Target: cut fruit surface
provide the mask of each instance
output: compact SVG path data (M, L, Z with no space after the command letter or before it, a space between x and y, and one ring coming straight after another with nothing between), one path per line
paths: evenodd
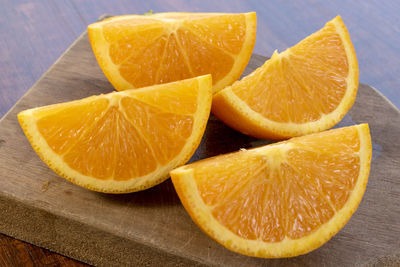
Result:
M325 130L330 128L340 121L352 106L355 100L357 92L359 71L355 52L345 25L339 16L329 22L320 30L304 39L296 45L279 54L275 52L265 64L243 79L220 91L214 96L212 110L217 117L236 130L259 138L272 139L283 139Z
M176 190L185 208L193 219L208 235L227 248L242 254L259 257L270 258L291 257L307 253L324 244L344 226L358 207L366 188L370 167L372 148L368 125L362 124L354 126L347 127L290 139L290 140L249 150L244 150L199 161L173 170L170 174Z
M175 81L206 74L212 74L213 84L213 90L217 91L231 84L239 78L250 58L255 43L256 29L256 16L255 12L239 14L211 13L160 13L147 16L141 15L129 15L113 17L109 19L89 25L88 30L89 38L96 58L105 75L117 90L122 90Z
M35 151L47 165L59 175L76 184L92 190L109 193L124 193L142 190L153 186L167 179L170 170L185 163L193 154L200 142L210 113L212 94L212 85L211 74L194 78L166 84L90 97L80 100L25 110L18 114L20 124Z

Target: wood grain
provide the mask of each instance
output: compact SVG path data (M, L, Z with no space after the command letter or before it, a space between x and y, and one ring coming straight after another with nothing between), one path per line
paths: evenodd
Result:
M394 254L400 246L400 208L398 204L400 200L399 169L400 143L394 141L400 134L400 112L372 87L361 84L355 105L339 126L365 122L370 123L373 140L374 155L369 182L365 196L358 210L343 230L324 246L309 254L291 259L269 260L247 257L228 251L205 235L191 220L181 205L170 180L146 191L124 195L107 195L89 191L74 185L59 177L44 165L31 148L16 120L16 114L23 109L76 99L95 94L111 92L112 88L95 61L85 32L74 44L49 70L10 111L0 122L0 185L0 231L9 235L94 265L160 265L192 265L259 266L263 265L284 266L314 265L337 266L350 266L354 264L363 264L384 256ZM211 117L201 144L191 160L195 160L248 147L258 146L269 142L240 134L221 123L215 117ZM264 63L265 57L254 55L244 75ZM45 183L48 187L43 191Z
M49 251L44 249L39 249L35 246L12 238L2 235L3 236L0 240L0 265L4 267L10 266L62 266L77 267L88 266L88 265L66 257L60 255Z

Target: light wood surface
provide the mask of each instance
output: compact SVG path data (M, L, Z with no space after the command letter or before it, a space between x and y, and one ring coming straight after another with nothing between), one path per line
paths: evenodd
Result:
M85 32L69 49L21 99L0 122L0 231L6 234L95 265L176 265L197 265L256 266L266 265L279 266L319 265L332 266L347 266L366 263L388 255L395 255L400 246L400 194L399 173L400 144L396 141L400 134L400 112L379 93L371 87L361 84L355 105L338 126L342 126L365 122L370 123L374 151L369 183L363 200L358 210L343 230L324 246L309 254L291 259L269 260L247 257L228 251L204 234L191 220L181 205L173 187L169 180L151 189L133 194L119 195L109 195L97 193L76 186L59 177L42 163L29 144L18 124L16 114L23 109L77 99L95 94L111 92L112 87L102 73L95 60ZM203 141L191 160L198 159L267 143L238 133L211 116ZM244 75L264 63L265 57L254 55Z

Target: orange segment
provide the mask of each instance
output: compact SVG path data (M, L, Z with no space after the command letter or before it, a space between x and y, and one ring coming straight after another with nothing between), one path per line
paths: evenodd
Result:
M158 75L156 76L156 80L151 82L159 83L163 83L178 80L184 79L192 76L192 71L188 62L187 63L186 54L180 49L176 34L171 34L168 39L167 44L162 54L160 64L158 68ZM176 72L172 73L170 69L177 70Z
M199 144L205 128L211 106L212 87L211 76L207 75L186 80L144 88L90 97L80 100L22 111L18 116L21 126L36 152L47 165L61 176L74 183L92 190L110 193L126 193L145 189L164 181L168 176L168 172L173 168L183 164L190 158Z
M211 237L229 249L246 255L269 258L288 257L296 256L312 251L325 243L343 227L358 207L364 193L369 173L372 150L368 124L362 124L354 126L347 127L296 138L283 142L215 157L193 163L171 171L172 181L185 208L196 223Z
M67 107L61 106L54 106L50 108L43 108L40 110L36 111L37 122L40 133L48 142L51 147L56 153L61 154L65 153L68 148L75 144L78 138L84 133L87 128L87 125L103 116L109 102L105 99L98 99L90 101L86 103L76 105L72 104Z
M105 113L101 119L97 123L93 123L86 133L81 137L77 139L77 143L73 146L64 154L60 154L67 165L71 168L78 171L84 175L94 177L100 179L108 179L112 178L114 167L115 146L114 142L117 138L117 132L109 129L116 129L117 127L119 117L118 110L114 107L110 107ZM51 144L50 141L47 143Z
M157 40L138 52L133 54L124 60L119 67L119 71L122 78L130 82L131 83L135 84L136 88L152 85L157 76L159 65L163 58L162 56L166 46L167 42L165 37Z
M231 70L233 66L234 62L234 58L233 58L222 50L204 41L189 31L184 31L178 30L177 34L180 42L182 46L185 51L190 51L187 55L189 64L192 68L193 75L203 75L208 73L212 73L213 78L217 81L219 81L225 77Z
M192 115L187 115L175 114L170 112L166 112L132 98L126 98L122 100L121 104L124 108L127 117L131 119L132 124L142 129L141 134L147 140L151 140L153 152L155 156L161 164L165 164L176 156L176 151L180 151L184 145L187 138L189 137L193 130L193 119ZM161 131L164 135L159 135Z
M122 90L175 81L206 74L212 74L213 80L213 90L217 91L231 84L239 78L250 58L255 41L256 27L256 12L237 14L213 13L160 13L149 16L131 15L114 17L88 26L89 38L95 55L100 66L107 77L117 90Z
M159 24L159 27L149 27L151 28L144 27L144 29L140 31L129 32L129 31L122 32L114 29L115 27L109 26L110 27L105 27L103 31L106 40L111 43L109 48L110 56L112 63L117 64L121 64L129 59L133 57L139 57L147 49L157 45L164 47L165 45L166 38L164 34L164 30ZM158 55L157 53L154 54Z
M246 14L238 16L211 16L206 18L186 21L184 24L186 29L188 29L206 43L208 43L228 53L235 55L239 53L246 39L247 29Z
M326 24L324 28L306 38L296 45L279 54L276 51L266 63L248 76L217 93L213 100L213 113L224 122L241 132L261 138L280 139L303 135L328 129L340 121L354 103L358 86L358 68L356 56L348 32L341 18L339 16Z

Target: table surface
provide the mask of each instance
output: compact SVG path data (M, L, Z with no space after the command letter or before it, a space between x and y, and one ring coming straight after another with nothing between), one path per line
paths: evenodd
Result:
M340 13L348 28L357 54L360 71L360 81L376 88L386 96L395 106L400 107L400 96L398 92L400 87L400 59L400 1L321 1L316 0L294 1L237 1L233 0L219 1L212 0L192 1L175 0L167 1L147 0L149 1L123 0L108 1L104 0L0 0L0 118L4 115L17 101L54 62L71 43L85 30L87 25L95 21L101 14L141 14L151 9L155 12L180 11L195 12L240 12L257 11L257 39L254 52L269 57L275 49L282 51L295 44L306 36L322 27L328 21ZM84 266L84 264L18 240L0 234L0 266L38 266L43 265Z

